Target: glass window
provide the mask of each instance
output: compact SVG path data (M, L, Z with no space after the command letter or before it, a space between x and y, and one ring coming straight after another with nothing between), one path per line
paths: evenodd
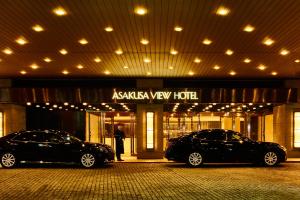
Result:
M221 140L225 140L225 135L223 131L219 130L214 130L210 132L207 134L207 140L216 140L220 141Z
M201 131L197 133L196 132L195 137L196 137L200 139L205 140L207 139L208 133L207 131Z
M230 141L240 141L242 138L240 135L235 132L231 131L228 131L227 134L227 140Z
M299 148L300 148L300 112L294 112L294 147Z
M41 132L23 132L21 133L17 136L14 138L14 140L23 141L40 142L42 142L44 140L43 137L43 133Z
M52 133L48 133L47 132L45 141L48 142L56 143L63 142L64 141L62 137L56 134Z
M4 123L3 116L3 112L0 112L0 137L3 137L4 135Z

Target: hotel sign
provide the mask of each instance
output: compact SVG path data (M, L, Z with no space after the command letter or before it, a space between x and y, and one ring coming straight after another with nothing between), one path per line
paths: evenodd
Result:
M199 99L197 93L198 92L192 91L114 91L113 94L112 99L115 100L197 100Z

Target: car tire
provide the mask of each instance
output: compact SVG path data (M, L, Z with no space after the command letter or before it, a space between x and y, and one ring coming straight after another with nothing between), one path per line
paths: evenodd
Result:
M266 153L265 151L263 158L263 162L265 166L271 166L269 167L276 166L278 163L279 165L279 161L278 154L274 151L267 151Z
M83 153L80 158L80 163L83 167L88 168L92 168L96 166L96 158L94 154L87 152L85 153Z
M187 160L187 164L192 167L198 167L203 164L203 154L199 152L191 152L188 156Z
M11 152L6 152L1 155L1 159L0 161L3 168L12 168L16 166L17 164L17 160L15 154Z

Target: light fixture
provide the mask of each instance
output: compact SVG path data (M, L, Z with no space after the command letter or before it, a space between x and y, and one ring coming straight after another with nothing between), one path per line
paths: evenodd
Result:
M108 26L103 29L107 32L112 32L114 30L113 27L109 26Z
M64 105L67 106L70 104L68 102L64 102Z
M213 41L207 38L206 38L201 42L205 45L210 45L212 42Z
M9 55L13 54L13 50L8 47L4 49L3 50L2 52L8 55Z
M48 57L45 57L43 60L48 63L52 62L52 59Z
M34 69L34 70L39 68L39 66L35 63L34 63L30 65L30 68Z
M230 56L234 53L231 49L227 49L225 53L225 54Z
M279 53L284 56L289 54L291 52L289 50L282 48L284 49L281 49Z
M69 54L67 53L69 52L65 49L62 49L58 51L63 55Z
M55 103L53 106L53 108L57 108L58 107Z
M88 44L88 41L84 38L83 38L78 41L78 42L83 45L84 45Z
M236 75L236 72L235 71L231 71L228 73L232 76Z
M24 45L28 43L28 42L25 37L21 36L19 37L14 41L20 45Z
M174 29L174 31L179 32L181 32L183 29L183 27L179 26L175 26Z
M118 55L124 54L123 53L122 49L118 48L120 49L118 49L114 52Z
M150 76L152 73L151 72L147 72L147 76Z
M300 63L300 59L297 59L293 62L297 63Z
M253 103L249 103L250 106L254 104Z
M197 57L194 59L195 64L196 63L200 63L201 61L201 59Z
M250 58L246 58L242 61L245 63L250 63L251 61L251 59Z
M135 8L134 11L135 13L139 15L143 15L147 14L147 9L145 7L139 6Z
M23 70L19 72L23 75L27 74L28 73L24 70Z
M151 59L149 58L144 58L143 62L144 61L146 63L150 63L151 61Z
M60 6L58 7L57 7L52 10L55 15L59 16L63 16L67 15L67 11L62 7Z
M149 44L149 40L148 40L144 38L140 40L140 43L144 45L145 45Z
M257 68L262 71L266 69L268 67L264 66L266 65L260 64Z
M275 76L279 74L275 71L273 71L272 70L271 75Z
M193 71L189 71L188 74L188 75L193 76L194 74L194 72Z
M221 6L216 10L216 14L221 16L225 16L229 14L230 13L230 9L227 8L223 6Z
M255 27L249 24L247 25L243 28L243 31L247 32L251 32L255 30Z
M173 70L175 68L173 66L169 66L168 69Z
M215 70L219 70L220 68L220 66L218 65L216 65L212 68Z
M26 105L30 106L31 104L31 102L27 102Z
M32 30L34 30L36 32L40 32L44 31L44 29L41 25L37 24L36 24L32 26Z
M48 102L46 102L45 105L47 105L47 106L51 104Z
M69 74L69 71L65 70L64 70L61 72L65 75Z
M269 46L273 45L275 41L269 37L265 37L262 42L264 45Z
M111 72L107 70L103 72L105 73L104 74L108 75L112 73Z
M83 102L82 105L85 106L88 104L85 102Z
M170 52L171 55L177 55L178 53L178 51L174 49L171 49Z
M94 58L94 62L98 63L102 61L98 56Z
M79 64L77 66L78 69L83 69L84 68L83 65Z
M125 69L128 69L128 66L126 65L122 67Z

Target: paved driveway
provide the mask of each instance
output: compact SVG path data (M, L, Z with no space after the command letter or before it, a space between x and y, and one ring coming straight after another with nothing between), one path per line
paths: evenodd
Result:
M164 163L115 163L101 168L91 169L86 169L63 166L23 167L15 169L6 169L0 168L0 199L32 199L115 199L197 199L274 199L300 199L300 163L286 163L274 168L255 167L251 165L206 165L200 168L189 168L182 164Z

